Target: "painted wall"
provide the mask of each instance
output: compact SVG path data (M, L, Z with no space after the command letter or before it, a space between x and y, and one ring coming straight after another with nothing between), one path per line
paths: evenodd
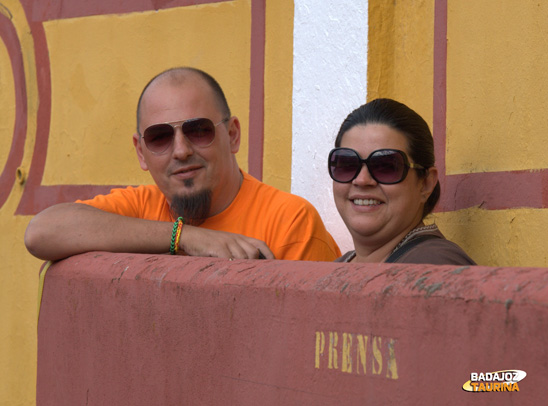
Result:
M38 261L27 254L23 244L24 229L33 215L47 206L108 191L111 186L151 182L149 175L139 170L131 142L137 96L152 74L174 65L193 65L211 72L225 88L230 105L243 124L244 140L238 159L242 167L268 183L304 196L314 203L343 250L351 247L351 241L332 203L331 189L324 163L341 121L353 107L378 96L397 98L419 111L433 127L444 196L433 218L449 238L458 242L481 264L493 266L548 266L548 194L546 114L548 76L545 72L547 4L508 0L493 2L414 0L402 2L344 0L336 3L317 0L217 0L175 0L158 10L150 0L76 0L72 1L2 0L0 6L0 224L4 232L0 235L0 405L34 405L36 361L36 301Z
M548 48L546 40L548 4L543 2L522 2L514 0L476 2L472 1L418 0L395 2L389 5L384 0L369 0L369 33L368 98L391 97L408 104L427 119L433 128L437 162L441 175L442 197L438 210L430 220L438 223L447 237L459 243L478 263L496 266L548 266L548 141L545 136L548 126L545 112L548 106L548 75L545 68Z

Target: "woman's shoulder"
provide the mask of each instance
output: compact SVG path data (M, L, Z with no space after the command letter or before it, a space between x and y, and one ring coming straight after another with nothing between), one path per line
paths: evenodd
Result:
M403 263L417 263L424 264L447 265L476 265L472 258L469 257L462 248L455 243L447 239L440 234L439 238L431 238L423 240L400 257L396 262Z

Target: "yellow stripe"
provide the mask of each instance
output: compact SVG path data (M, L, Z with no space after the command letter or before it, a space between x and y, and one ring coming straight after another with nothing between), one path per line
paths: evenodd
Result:
M264 112L264 143L263 178L264 182L287 192L291 192L292 140L293 55L294 0L279 0L275 2L266 2L265 53L265 62L264 85L265 89Z
M52 263L52 261L48 261L45 265L39 277L39 284L38 299L37 320L39 319L41 304L42 297L45 278L46 273Z

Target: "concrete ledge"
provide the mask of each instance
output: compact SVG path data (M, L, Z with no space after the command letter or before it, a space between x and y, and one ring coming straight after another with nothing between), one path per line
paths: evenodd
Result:
M255 405L333 405L516 404L542 404L546 401L548 370L548 269L531 269L380 264L368 265L281 261L247 261L95 252L77 256L52 264L46 276L38 329L38 362L37 405ZM516 369L528 374L519 384L519 392L471 393L461 389L472 372L491 372Z

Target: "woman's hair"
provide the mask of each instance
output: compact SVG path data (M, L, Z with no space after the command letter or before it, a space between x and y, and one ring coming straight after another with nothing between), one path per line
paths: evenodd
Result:
M429 168L435 165L433 138L428 125L422 117L413 110L401 103L391 99L376 99L361 106L350 113L343 122L337 135L335 143L335 147L340 147L343 135L352 128L359 125L364 126L368 124L382 124L397 130L406 137L409 148L409 153L411 161L421 165L425 168ZM440 197L441 189L438 181L436 186L425 204L423 211L423 218L432 212ZM420 177L427 177L427 170L418 169L417 172Z

